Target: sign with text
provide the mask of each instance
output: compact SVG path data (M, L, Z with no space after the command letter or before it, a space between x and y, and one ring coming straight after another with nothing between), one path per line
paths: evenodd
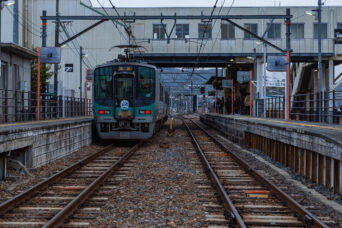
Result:
M208 96L215 96L216 95L216 91L208 91Z
M60 48L52 47L41 47L40 50L40 59L41 63L52 64L57 64L61 62L61 50Z
M286 71L287 69L287 60L286 56L269 56L267 59L267 70L270 71L279 72Z
M232 80L222 80L222 88L232 88L233 85Z

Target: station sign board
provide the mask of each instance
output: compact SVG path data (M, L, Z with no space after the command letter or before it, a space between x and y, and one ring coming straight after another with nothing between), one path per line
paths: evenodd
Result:
M214 90L212 91L208 91L208 96L215 96L216 95L216 91Z
M52 64L59 64L61 61L61 48L51 47L41 47L40 50L40 61L41 63Z
M273 72L283 72L287 70L287 60L286 56L269 56L267 59L267 70Z
M222 80L222 88L232 88L233 84L232 80Z

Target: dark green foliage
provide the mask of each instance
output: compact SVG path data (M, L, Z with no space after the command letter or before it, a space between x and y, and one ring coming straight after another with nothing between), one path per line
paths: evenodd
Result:
M47 92L47 81L52 77L54 73L51 70L51 65L49 64L40 64L40 92L43 93ZM31 66L31 91L33 92L37 92L37 68L38 64L36 59L32 61Z

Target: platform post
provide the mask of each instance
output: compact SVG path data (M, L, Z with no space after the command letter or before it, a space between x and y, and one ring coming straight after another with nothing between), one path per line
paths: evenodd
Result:
M231 97L232 97L231 108L233 109L231 111L233 112L231 112L233 116L234 114L234 82L232 79Z
M339 161L339 178L338 176L339 180L339 193L342 194L342 161Z
M253 73L251 69L250 74L250 117L254 116L253 115L253 105L252 107L253 101L253 92L252 79L252 75Z
M329 85L328 93L329 101L328 116L328 120L329 124L332 124L333 122L334 108L334 104L333 100L334 98L333 93L334 87L333 89L334 81L334 64L333 59L331 56L329 59Z
M87 82L88 70L86 67L85 72L85 116L88 116L88 107L87 92Z
M286 18L285 22L286 26L286 47L287 65L286 84L286 89L285 94L286 92L285 116L285 120L290 120L290 60L291 42L291 30L290 28L291 22L290 18ZM286 11L287 16L289 16L291 15L290 10L290 8L287 8Z
M38 47L38 54L37 71L37 119L39 122L40 118L40 47Z

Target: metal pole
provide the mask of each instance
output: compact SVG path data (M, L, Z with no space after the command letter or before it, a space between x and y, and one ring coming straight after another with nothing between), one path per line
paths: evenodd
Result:
M257 64L256 48L253 49L254 54L253 65L253 79L256 80ZM254 108L253 112L254 116L258 117L257 108L256 98L257 98L255 94L253 92L253 96L251 98L253 99L254 107ZM255 91L257 91L257 88L255 88Z
M56 117L58 117L58 104L57 100L58 88L58 64L55 64L54 67L54 91L56 110ZM55 30L55 47L58 47L59 45L59 27L60 19L58 18L56 19ZM59 16L59 0L56 0L56 16Z
M44 19L42 21L42 47L46 47L47 33L47 21L48 20ZM43 16L46 16L47 15L47 11L44 10L43 12Z
M63 109L62 113L63 111L62 115L64 119L65 117L65 81L64 83L65 77L65 69L62 69L62 106L63 104L62 111Z
M322 91L322 62L321 43L321 22L322 24L321 17L321 0L318 0L318 95L319 93L318 102L319 118L319 122L322 122L322 100L323 98L321 93Z
M287 66L286 85L286 94L285 98L286 102L285 109L285 120L290 120L290 54L291 48L290 37L291 33L290 26L291 23L290 18L287 18L285 22L286 24L286 40L287 58ZM289 15L290 15L290 8L286 9L286 14Z
M253 73L251 69L250 71L250 117L254 116L253 115L253 104L252 106L253 102L253 92L252 79L252 75Z
M83 48L84 47L80 46L80 110L82 110L82 68L83 52Z
M37 119L39 122L40 118L40 47L38 47L38 54L37 71Z
M85 116L88 116L88 106L87 91L87 85L88 81L87 80L88 70L86 67L85 72Z
M264 64L263 69L263 91L262 89L263 93L263 114L265 119L266 117L266 48L267 48L265 43L263 43L263 60Z

